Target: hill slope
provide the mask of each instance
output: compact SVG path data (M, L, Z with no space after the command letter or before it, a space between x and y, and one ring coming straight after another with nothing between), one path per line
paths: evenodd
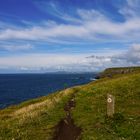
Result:
M108 77L112 78L114 76L119 74L124 75L125 74L136 73L140 72L140 67L118 67L114 68L108 68L104 70L104 71L99 74L99 78L103 78Z
M56 125L66 116L64 109L65 105L74 93L75 97L75 107L71 111L71 117L73 118L74 122L77 127L81 128L81 134L80 138L83 140L122 140L139 140L140 138L140 102L140 72L136 71L130 73L114 76L111 78L106 77L90 83L83 86L79 86L64 90L53 94L48 96L26 102L19 105L8 108L0 111L0 140L9 140L13 139L26 140L36 140L53 139L55 134ZM108 93L114 95L116 99L115 102L115 114L113 118L108 118L106 115L106 97Z

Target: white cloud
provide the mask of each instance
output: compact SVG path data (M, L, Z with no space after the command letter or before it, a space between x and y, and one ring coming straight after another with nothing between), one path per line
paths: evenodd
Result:
M103 69L109 67L113 67L128 66L140 66L140 44L132 44L132 46L126 51L119 54L106 56L97 56L95 55L87 57L87 63L92 64L89 66L94 67L95 67L99 69Z
M127 2L128 6L134 9L136 9L140 7L139 3L140 5L140 1L138 0L127 0Z
M125 6L121 7L122 8L118 11L127 18L129 19L132 18L137 18L139 16L140 2L139 0L126 0L127 4Z
M139 40L140 34L140 19L138 16L132 19L128 19L124 22L114 22L106 17L106 16L99 12L94 10L85 10L79 9L77 12L80 18L80 22L76 25L74 19L73 22L75 23L65 24L59 24L55 22L52 21L44 22L46 24L42 25L33 25L32 27L28 27L20 29L19 28L15 29L10 28L3 30L0 31L0 40L8 40L12 39L19 40L31 40L40 41L42 40L48 42L56 42L61 43L60 42L64 43L64 40L67 40L68 42L72 42L76 40L79 41L79 39L83 41L94 41L92 42L99 41L108 41L117 40L134 41ZM68 17L71 18L73 17Z
M106 18L103 14L98 11L94 10L90 10L78 9L77 12L81 19L83 19L83 21L93 21L105 19L103 20L107 19Z
M105 56L104 54L100 55L95 54L91 55L87 54L42 54L32 54L17 56L6 56L0 57L0 65L1 67L9 69L14 67L15 68L26 71L34 70L39 71L56 71L60 70L73 71L79 72L77 71L92 71L99 70L103 69L107 67L128 66L135 66L140 65L140 44L133 44L128 50L119 54L111 55L110 54Z
M34 48L33 47L31 44L25 44L23 45L0 45L0 50L13 51L26 51Z
M46 67L61 65L76 64L81 62L84 57L83 55L66 55L62 54L58 55L56 54L57 55L51 54L29 54L25 55L17 56L0 57L0 65L16 66L16 67L20 66L27 67Z
M118 59L122 61L127 61L125 62L133 65L140 65L140 44L132 44L132 45L129 50L125 53L116 57L116 59Z

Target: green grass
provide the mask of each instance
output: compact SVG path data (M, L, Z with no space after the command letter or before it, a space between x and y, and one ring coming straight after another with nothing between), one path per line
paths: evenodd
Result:
M103 77L101 78L106 77L110 77L111 78L117 75L118 74L122 74L120 75L124 74L137 73L139 73L140 71L140 67L118 67L114 68L108 68L104 70L104 71L100 73L100 77Z
M102 79L94 83L91 83L87 85L82 88L79 88L79 91L76 97L76 107L73 111L73 117L75 121L76 124L81 127L83 131L82 134L82 140L117 140L121 139L128 140L139 140L140 138L140 101L140 74L128 74L130 75L119 76L115 78L109 79ZM108 118L106 115L106 98L108 93L114 95L116 99L115 102L115 113L116 113L113 118Z
M46 140L52 139L53 135L54 135L55 127L60 120L65 116L65 113L63 109L65 104L68 100L72 92L72 89L69 89L62 91L48 96L37 99L31 100L23 103L17 106L10 107L6 109L0 111L0 140L43 140L48 139Z
M66 115L63 109L65 104L73 93L75 93L76 107L72 111L72 116L74 120L76 125L81 127L82 129L81 139L84 140L139 140L140 138L140 76L140 72L136 71L134 72L121 75L116 75L111 78L104 78L88 84L87 85L79 86L69 89L64 90L48 96L28 101L21 104L17 106L13 106L6 109L0 111L0 140L51 140L54 134L55 127L60 120ZM106 114L106 98L108 93L115 96L115 113L113 118L108 118Z

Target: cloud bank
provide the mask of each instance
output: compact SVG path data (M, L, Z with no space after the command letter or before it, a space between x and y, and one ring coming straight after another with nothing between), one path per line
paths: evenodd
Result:
M140 65L140 44L134 44L125 52L120 54L114 55L105 56L97 55L99 56L95 55L87 56L86 54L82 54L76 55L78 54L73 55L69 55L59 54L58 55L54 54L34 54L19 56L0 57L0 68L12 68L26 72L32 71L41 72L57 71L61 71L78 72L76 71L83 72L90 72L102 70L108 67L128 66L136 66Z

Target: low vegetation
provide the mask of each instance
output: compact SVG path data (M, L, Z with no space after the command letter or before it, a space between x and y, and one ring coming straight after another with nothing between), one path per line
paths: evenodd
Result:
M124 74L120 73L111 77L106 77L82 86L78 86L55 93L48 96L26 102L23 103L17 106L10 107L6 109L0 111L0 140L48 140L53 138L55 131L55 127L61 119L65 117L64 106L67 102L72 94L75 93L75 98L76 106L72 110L72 117L76 125L81 128L81 139L85 140L139 140L140 138L140 90L140 70L131 71ZM108 93L115 96L115 113L113 118L108 118L106 114L106 97Z
M48 139L46 140L52 139L55 129L55 127L60 120L65 115L64 112L63 107L69 98L70 93L73 92L72 89L66 89L66 90L52 94L48 96L40 98L25 102L17 106L13 106L6 109L0 111L0 140L43 140Z
M104 71L100 73L99 78L103 78L108 77L113 78L111 77L115 76L119 74L123 75L123 74L138 73L140 72L140 67L118 67L114 68L109 68Z
M83 131L82 132L82 140L135 140L139 140L140 138L140 104L140 85L139 87L140 81L140 74L130 74L132 75L120 76L122 77L119 76L115 78L111 78L102 79L96 82L88 84L82 88L80 88L78 93L76 97L76 103L77 103L75 108L73 111L73 117L75 121L76 125L81 127ZM113 118L108 118L106 115L106 98L108 93L114 95L116 99L115 102L115 113Z

